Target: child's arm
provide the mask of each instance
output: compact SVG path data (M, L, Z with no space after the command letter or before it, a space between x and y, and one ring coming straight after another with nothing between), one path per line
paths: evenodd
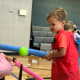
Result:
M52 53L52 56L53 58L56 57L54 58L61 57L65 56L66 52L66 49L65 48L61 48L55 52Z
M65 56L66 52L66 49L64 48L60 48L60 49L55 51L54 49L51 54L49 51L48 54L44 57L49 60L53 58L56 58Z
M3 56L9 61L13 61L13 57L5 55Z
M67 39L66 35L62 34L58 36L57 41L57 47L58 47L56 51L53 50L51 55L50 51L48 54L48 55L45 56L47 59L56 58L65 56L68 43L68 39Z
M78 33L74 33L74 36L75 40L80 39L80 35Z

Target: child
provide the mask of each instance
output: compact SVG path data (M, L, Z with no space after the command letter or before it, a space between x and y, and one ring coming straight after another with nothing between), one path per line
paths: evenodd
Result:
M76 32L77 26L73 24L72 25L72 21L67 21L64 27L65 30L69 32L74 32L74 37L75 41L78 40L80 40L80 36L77 32L77 30Z
M2 80L2 78L9 74L11 74L9 73L13 70L12 69L11 61L13 61L13 58L9 56L7 56L2 53L0 53L0 79Z
M73 35L71 38L70 35L70 34L64 30L65 21L66 17L66 12L65 10L61 8L58 8L56 9L48 15L47 19L49 24L50 30L54 33L56 33L55 38L54 36L55 40L52 44L52 53L50 52L47 53L49 54L44 57L47 59L51 59L53 60L52 65L52 80L79 80L79 71L78 56L78 52L74 39Z
M80 34L79 33L77 33L76 28L78 27L76 25L73 24L72 23L71 21L67 21L65 25L64 28L66 31L68 31L68 32L73 32L74 33L74 39L75 39L75 41L77 43L77 46L80 46ZM80 47L77 47L80 48ZM79 52L80 53L80 51ZM80 49L79 49L80 50Z
M80 34L76 31L77 27L74 23L73 25L73 29L74 35L75 40L80 40Z
M65 30L69 32L74 32L74 38L78 48L79 54L80 54L80 37L79 33L76 32L76 30L77 26L72 24L72 22L71 21L67 21L64 27ZM79 57L79 61L80 63L80 59ZM80 64L79 62L79 66L80 68ZM79 56L80 56L80 55L79 55Z
M74 30L73 26L72 21L69 20L65 22L67 23L64 25L64 30L68 31L69 32L73 32Z

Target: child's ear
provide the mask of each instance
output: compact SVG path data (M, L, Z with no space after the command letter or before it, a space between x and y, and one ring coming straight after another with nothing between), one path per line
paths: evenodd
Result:
M66 21L64 19L62 22L63 27L66 23Z
M65 25L66 23L65 19L64 21L63 19L62 24Z

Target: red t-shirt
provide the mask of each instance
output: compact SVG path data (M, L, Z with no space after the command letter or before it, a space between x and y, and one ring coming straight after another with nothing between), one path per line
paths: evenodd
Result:
M66 55L63 57L58 58L54 58L52 64L52 80L79 80L79 71L78 56L78 50L76 44L75 45L74 34L71 32L67 32L63 30L62 30L57 34L56 34L54 38L55 38L55 40L52 44L52 49L55 50L53 49L58 50L59 48L63 48L62 47L66 49Z

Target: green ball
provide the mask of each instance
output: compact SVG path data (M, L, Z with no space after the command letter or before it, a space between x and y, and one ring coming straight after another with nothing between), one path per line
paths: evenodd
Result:
M24 56L28 55L28 49L24 47L21 47L19 50L19 54L20 56Z

